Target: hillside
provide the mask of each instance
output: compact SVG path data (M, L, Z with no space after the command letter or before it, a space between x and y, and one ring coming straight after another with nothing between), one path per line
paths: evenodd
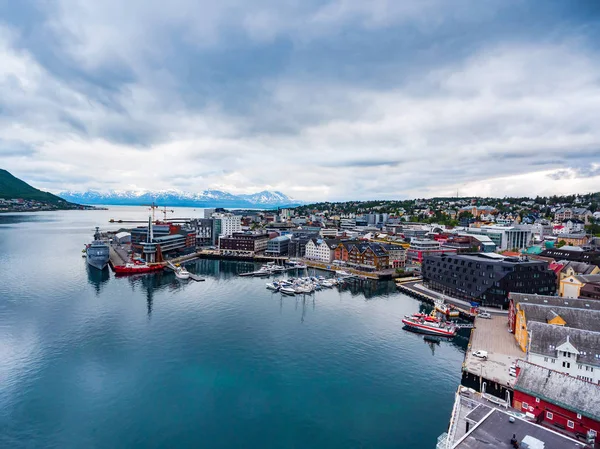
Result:
M21 198L25 200L33 200L50 204L70 204L61 198L50 193L42 191L33 187L25 182L17 178L7 171L3 169L0 169L0 198L11 199Z

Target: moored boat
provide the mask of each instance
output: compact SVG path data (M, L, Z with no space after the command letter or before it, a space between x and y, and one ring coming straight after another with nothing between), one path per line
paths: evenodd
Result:
M121 275L125 275L145 273L160 271L164 269L164 265L157 263L158 264L136 263L127 263L123 265L114 266L114 270L116 274Z
M279 291L283 294L292 296L296 294L296 290L292 287L281 287Z
M110 255L110 251L108 243L101 240L101 235L99 231L99 227L96 227L96 229L93 242L85 247L85 256L89 265L99 270L103 270L108 264Z
M280 289L280 285L278 283L274 282L268 282L270 283L266 283L266 288L273 291L277 291Z
M175 271L175 274L177 278L182 279L189 279L190 277L190 273L183 267L179 266Z
M419 318L406 316L401 322L408 328L413 331L425 334L433 335L437 335L449 337L454 337L456 334L458 329L454 324L438 322L428 322L423 319Z

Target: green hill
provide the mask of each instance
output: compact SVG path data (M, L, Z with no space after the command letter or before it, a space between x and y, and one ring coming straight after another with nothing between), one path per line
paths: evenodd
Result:
M11 199L21 198L27 200L34 200L51 204L56 204L69 205L71 204L61 198L50 193L39 190L31 186L25 182L17 178L7 171L3 169L0 169L0 198Z

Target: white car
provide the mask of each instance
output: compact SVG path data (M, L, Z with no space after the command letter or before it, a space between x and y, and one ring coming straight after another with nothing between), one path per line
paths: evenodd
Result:
M479 312L477 316L480 318L491 319L492 317L490 313L488 312Z
M487 360L488 356L488 352L484 350L477 350L479 351L474 351L472 354L473 356Z

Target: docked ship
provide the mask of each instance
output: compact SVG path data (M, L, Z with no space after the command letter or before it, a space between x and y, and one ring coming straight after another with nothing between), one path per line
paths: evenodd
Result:
M108 264L109 258L109 248L108 243L102 241L100 236L99 227L96 227L96 229L92 243L86 246L86 255L87 263L91 266L99 270L103 270Z
M161 271L164 269L164 265L160 263L146 263L134 261L130 263L123 265L114 266L115 274L120 275L130 275L148 273L157 271Z
M458 330L457 326L449 322L433 321L426 321L423 317L415 316L405 316L402 322L406 327L413 331L425 334L449 337L454 337Z

